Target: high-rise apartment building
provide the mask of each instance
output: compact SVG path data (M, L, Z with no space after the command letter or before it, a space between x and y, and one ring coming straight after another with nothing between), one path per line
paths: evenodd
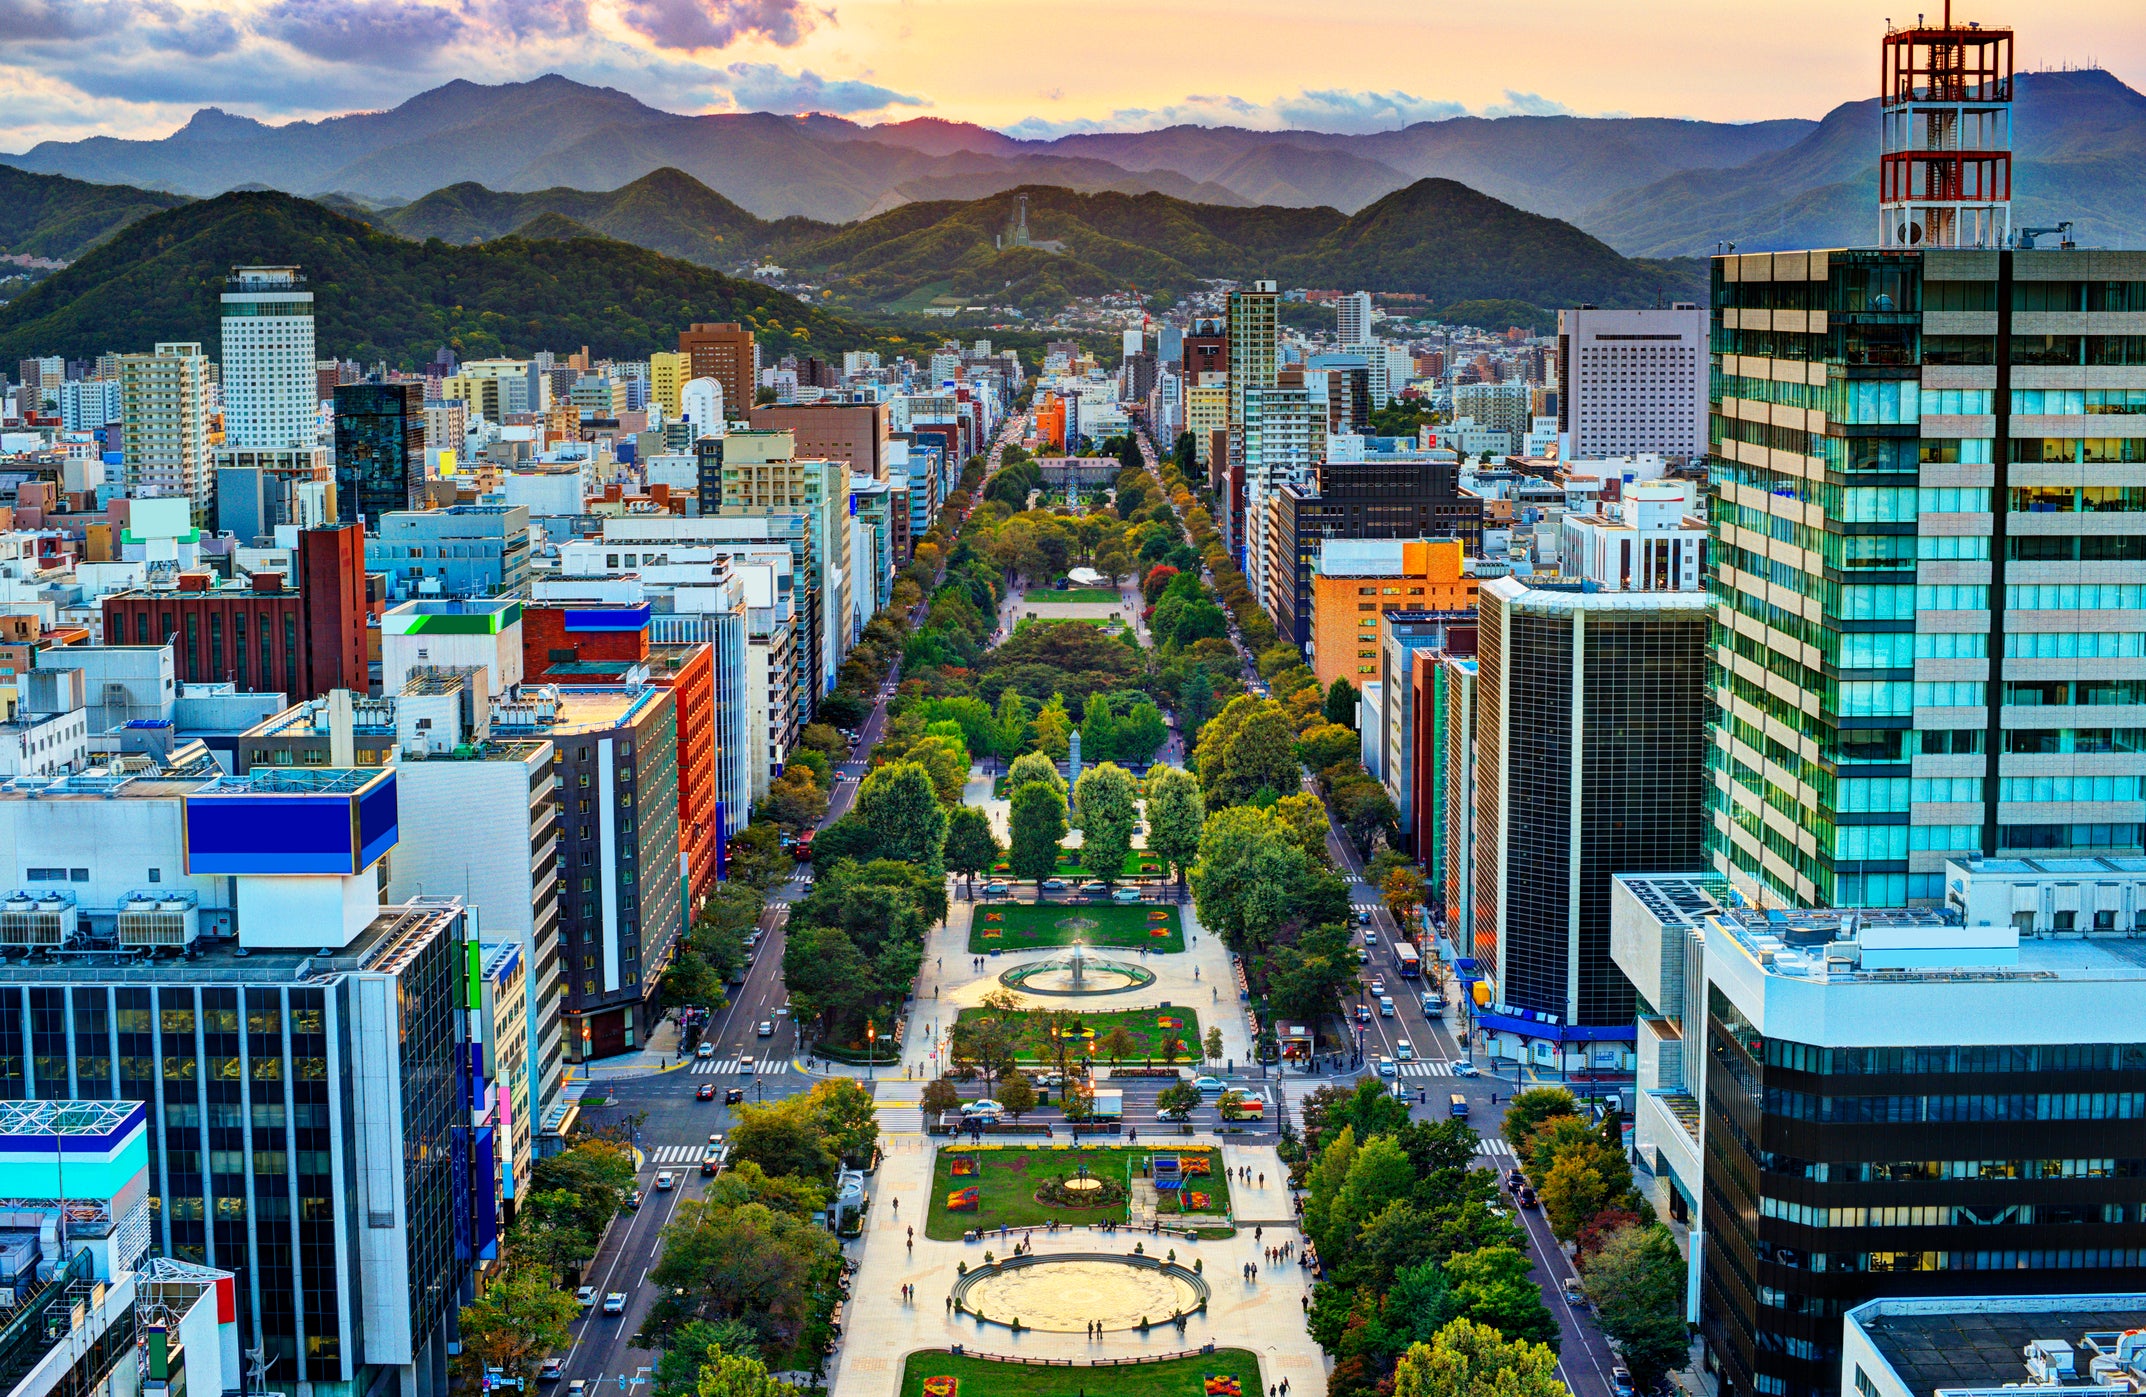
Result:
M1369 343L1371 338L1372 312L1372 298L1368 292L1359 291L1343 294L1334 302L1337 342L1345 346Z
M1508 576L1483 584L1478 595L1472 978L1489 982L1492 1002L1476 1019L1497 1057L1591 1070L1601 1052L1612 1069L1623 1067L1633 1034L1633 989L1610 957L1611 878L1633 870L1692 867L1705 851L1707 657L1712 607L1706 592L1608 593L1585 581L1535 587Z
M1696 458L1707 451L1707 312L1696 306L1681 304L1669 309L1611 310L1584 308L1559 312L1558 403L1561 458L1569 460L1651 453Z
M1243 466L1242 537L1230 541L1240 554L1242 566L1257 602L1272 615L1277 581L1269 577L1268 561L1272 542L1279 534L1276 509L1282 485L1309 483L1323 437L1324 410L1315 424L1309 396L1302 387L1286 388L1268 386L1247 389L1241 397L1241 414L1233 425L1232 444ZM1238 391L1233 374L1232 393Z
M126 354L120 362L122 420L121 443L125 489L129 497L176 497L189 499L199 520L205 519L213 500L213 478L208 432L209 365L198 343L159 342L151 354Z
M1226 434L1228 425L1229 397L1227 385L1223 383L1200 384L1188 380L1184 391L1185 430L1192 435L1197 463L1204 468L1211 464L1213 440L1219 434Z
M1195 317L1184 334L1180 347L1182 369L1188 384L1197 384L1203 381L1203 375L1221 375L1229 370L1229 341L1226 318L1220 317Z
M1713 583L1717 599L1711 861L1747 898L1774 906L1924 905L1943 896L1946 857L2138 852L2146 817L2137 752L2146 746L2146 584L2146 476L2145 389L2146 253L1928 250L1738 254L1713 261Z
M346 384L335 389L335 418L337 505L342 522L360 522L377 531L385 514L417 508L423 487L426 418L422 383Z
M666 422L679 420L682 410L681 390L690 377L690 359L685 353L659 352L651 353L649 361L650 400L659 406Z
M733 322L716 323L696 323L679 334L678 352L686 358L686 379L713 378L722 386L724 410L733 418L745 418L755 400L759 363L754 333Z
M234 266L221 299L221 379L224 414L224 447L268 450L310 448L315 444L319 401L316 374L313 296L296 266Z
M1279 367L1279 295L1276 282L1270 280L1255 280L1246 288L1230 292L1227 301L1227 345L1230 422L1234 428L1245 421L1245 391L1276 386Z

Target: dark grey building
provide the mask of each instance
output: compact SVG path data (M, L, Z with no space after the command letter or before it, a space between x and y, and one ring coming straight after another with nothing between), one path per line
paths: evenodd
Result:
M425 443L424 390L423 383L365 383L335 387L335 475L339 520L345 523L361 521L376 531L382 516L390 512L417 508L423 483Z
M1516 578L1498 578L1478 591L1474 975L1490 983L1494 1002L1476 1021L1497 1057L1570 1068L1624 1067L1634 1032L1634 990L1610 954L1611 879L1615 874L1700 866L1705 853L1709 642L1713 608L1706 592L1610 593L1575 584L1529 587Z

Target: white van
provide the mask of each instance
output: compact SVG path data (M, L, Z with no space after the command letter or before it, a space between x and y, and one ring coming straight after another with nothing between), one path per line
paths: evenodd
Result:
M1392 997L1387 995L1381 995L1378 1000L1380 1017L1392 1019L1395 1015L1395 1006Z

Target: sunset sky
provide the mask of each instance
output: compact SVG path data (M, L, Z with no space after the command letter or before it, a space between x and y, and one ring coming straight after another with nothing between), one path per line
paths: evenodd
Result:
M1369 131L1464 112L1622 113L1734 120L1811 116L1871 91L1884 19L1912 20L1890 0L1762 0L1758 3L1380 0L1333 6L1258 0L674 0L0 0L0 151L94 135L163 136L205 104L272 121L384 107L453 77L496 83L550 72L621 88L670 111L828 110L871 122L929 114L1041 137L1086 129L1139 129L1181 122ZM2020 5L1961 7L1960 17L2018 26L2022 67L2099 65L2146 89L2146 4L2129 0Z

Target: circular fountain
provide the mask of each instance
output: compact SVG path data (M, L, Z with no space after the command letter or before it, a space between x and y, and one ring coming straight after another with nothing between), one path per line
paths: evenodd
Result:
M1198 1273L1174 1263L1148 1257L1089 1253L1017 1257L971 1269L953 1286L956 1307L980 1321L1048 1332L1071 1332L1097 1321L1107 1330L1128 1330L1169 1323L1176 1315L1192 1315L1205 1309L1210 1291Z
M1089 955L1083 943L1076 940L1067 953L1013 966L997 977L1009 989L1038 995L1069 996L1106 995L1144 988L1155 983L1155 974L1137 965Z

